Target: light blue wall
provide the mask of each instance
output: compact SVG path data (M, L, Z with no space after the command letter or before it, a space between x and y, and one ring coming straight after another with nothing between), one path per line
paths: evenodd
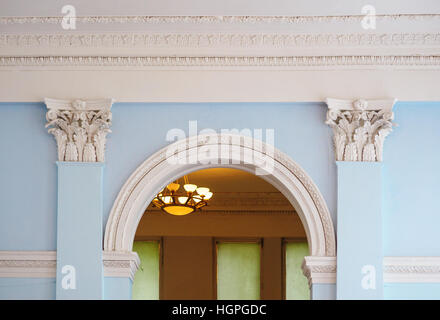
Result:
M50 300L55 299L55 278L0 278L0 300L10 299L23 300Z
M103 276L102 253L102 236L101 229L102 223L103 173L104 163L64 162L58 162L58 182L57 245L57 280L56 295L57 299L102 299ZM63 285L63 278L69 279L70 286ZM69 268L63 272L63 268L67 266Z
M313 284L311 288L311 296L313 300L335 300L336 298L336 284L324 284L320 283L322 284Z
M384 299L391 300L440 300L440 283L384 283Z
M132 282L129 278L115 277L104 277L104 300L131 300L132 296Z
M199 130L206 128L211 128L215 130L236 128L241 129L248 128L275 129L275 146L287 154L305 169L317 185L328 204L331 214L335 218L336 200L336 167L333 157L331 129L325 123L326 105L322 103L213 103L194 104L162 103L117 103L112 107L113 117L112 132L108 139L106 155L104 210L104 222L108 217L112 204L123 184L137 167L152 154L168 144L165 138L168 130L178 127L188 133L188 121L197 119Z
M45 106L40 103L0 103L0 241L0 250L56 250L56 194L57 190L56 165L56 145L53 137L49 136L45 127Z
M226 128L275 128L275 146L286 153L306 170L323 194L335 223L336 217L336 166L333 156L331 130L325 123L326 105L322 103L216 103L190 104L167 103L117 103L112 107L113 117L112 133L108 135L104 177L103 230L114 201L124 182L137 167L154 152L167 145L165 138L166 132L173 127L188 131L188 120L198 120L199 130L207 127L215 129ZM385 141L383 176L383 234L384 256L440 256L438 225L440 225L440 203L437 199L440 192L440 152L438 146L440 131L437 126L440 115L440 102L398 102L395 107L395 121L398 125ZM57 197L56 142L44 127L46 109L44 103L0 103L0 200L0 250L56 250L56 211Z
M386 138L384 152L384 213L384 256L440 256L440 234L439 230L440 222L440 130L439 126L440 114L440 102L427 102L423 103L411 102L400 102L395 105L395 121L398 125L390 135Z
M338 203L337 214L338 218L337 231L338 238L337 245L337 299L372 299L377 300L383 298L383 272L382 215L382 163L376 162L361 162L337 161L338 179Z

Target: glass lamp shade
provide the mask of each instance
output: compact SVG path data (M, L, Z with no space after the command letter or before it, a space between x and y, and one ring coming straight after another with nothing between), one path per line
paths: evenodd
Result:
M187 202L188 198L189 197L182 196L184 197L178 197L178 200L180 204L185 204Z
M171 204L172 202L172 197L170 196L162 196L161 199L165 204Z
M206 196L206 194L211 190L208 188L204 187L200 187L196 189L198 194L202 196Z
M209 200L213 195L213 193L212 192L208 192L208 194L207 192L204 198L204 200Z
M185 184L184 187L185 191L192 193L197 189L197 185L191 184Z
M166 206L162 209L166 212L173 215L180 216L186 215L193 212L194 210L194 208L186 206L176 205L172 205L170 206Z

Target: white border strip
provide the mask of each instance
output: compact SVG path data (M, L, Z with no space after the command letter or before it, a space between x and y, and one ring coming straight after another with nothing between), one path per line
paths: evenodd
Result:
M56 251L0 251L0 278L56 278ZM137 253L133 252L103 252L104 277L129 277L132 281L140 263Z
M55 278L56 274L56 251L0 251L0 278ZM384 283L440 283L440 257L384 257ZM125 252L103 251L104 277L129 277L132 281L140 263L137 253L133 252ZM323 257L311 256L306 256L302 265L303 272L309 281L309 285L321 283L336 283L336 257L322 256Z

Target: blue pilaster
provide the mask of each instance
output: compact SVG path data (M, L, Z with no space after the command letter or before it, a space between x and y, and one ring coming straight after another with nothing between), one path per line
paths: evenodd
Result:
M337 162L338 172L337 234L337 299L383 299L383 274L382 270L383 260L382 227L382 163L376 162Z
M56 299L102 299L103 295L102 234L102 226L103 172L104 163L70 162L57 162L58 168L58 201L57 224L57 258Z

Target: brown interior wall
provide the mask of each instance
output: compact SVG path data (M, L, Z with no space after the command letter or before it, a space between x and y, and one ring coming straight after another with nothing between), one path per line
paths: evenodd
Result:
M261 290L261 299L266 300L281 300L283 297L283 267L282 238L264 238L263 243L261 265L261 281L262 285Z
M161 283L160 292L160 299L170 300L175 299L187 300L192 299L198 300L207 299L215 299L213 252L213 247L212 238L206 237L164 237L162 244L163 256L162 258L160 278Z
M266 213L244 214L228 214L204 213L203 211L199 214L177 217L162 212L148 213L144 214L139 224L136 234L135 240L144 240L153 236L189 236L212 237L272 237L301 238L306 239L306 235L302 224L297 214L278 214Z

